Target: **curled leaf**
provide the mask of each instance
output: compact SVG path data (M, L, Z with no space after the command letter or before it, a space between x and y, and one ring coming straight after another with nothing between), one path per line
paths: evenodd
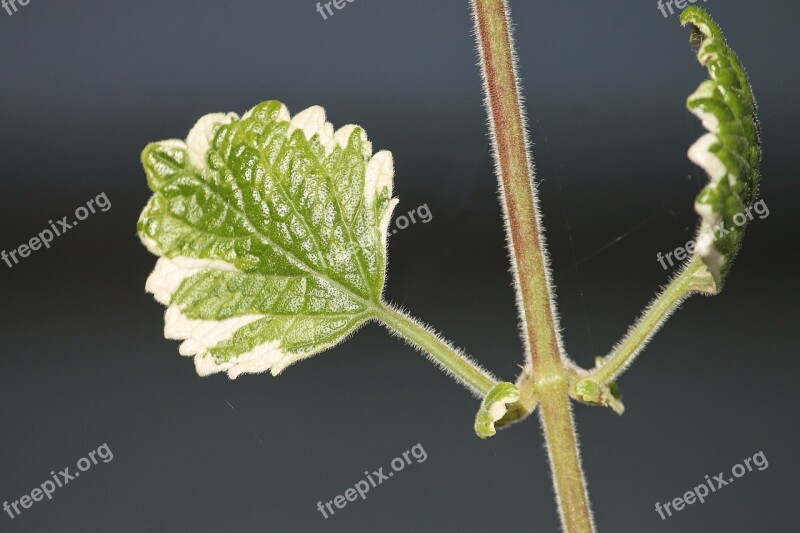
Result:
M476 416L474 428L477 435L481 438L487 438L496 435L496 423L504 418L510 407L521 398L519 391L515 385L507 382L496 384L482 401L480 409Z
M752 218L751 205L756 199L760 175L761 149L760 132L755 99L743 66L738 58L728 45L719 27L704 10L692 5L681 14L682 25L692 25L691 43L698 47L697 57L700 63L707 67L710 77L688 98L687 105L690 111L698 116L709 133L702 136L688 151L689 158L706 171L711 181L696 198L695 209L701 218L696 244L696 251L713 277L716 291L721 289L731 264L741 245L746 224Z
M615 412L620 415L624 414L625 408L621 400L621 393L617 384L613 381L607 385L601 385L593 379L589 378L585 378L580 380L575 384L571 395L578 400L588 404L604 406L610 408ZM598 358L598 367L602 362L602 358Z

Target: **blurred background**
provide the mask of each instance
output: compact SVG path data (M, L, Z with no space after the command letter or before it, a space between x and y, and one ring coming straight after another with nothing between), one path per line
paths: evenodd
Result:
M163 340L163 308L144 292L144 282L156 260L139 244L134 224L149 195L138 157L146 142L184 136L197 118L211 111L244 111L265 99L282 99L293 113L316 103L324 106L333 125L362 124L376 147L394 152L399 215L427 203L433 218L391 236L387 298L429 323L503 379L514 380L522 355L467 1L357 0L324 20L312 1L197 0L49 2L34 0L11 16L0 10L0 249L10 251L103 192L111 202L110 211L97 213L12 268L0 262L2 343L0 365L0 501L14 501L106 442L114 460L97 466L13 520L0 511L0 532L351 531L423 532L504 530L557 532L558 521L540 428L534 419L481 442L471 429L478 402L421 356L373 323L339 347L288 369L282 376L197 377L191 360L178 356L178 342ZM719 22L750 73L763 122L764 162L761 194L771 214L752 223L724 293L712 299L696 297L674 316L620 382L627 413L576 406L584 463L600 532L786 532L800 529L796 508L797 442L798 197L796 150L800 5L787 1L708 0L704 5ZM697 219L691 203L707 179L685 156L703 128L685 108L685 99L705 77L676 15L664 19L655 1L625 2L511 1L544 217L566 349L584 367L609 350L670 275L655 259L692 239ZM326 520L316 508L419 442L429 456ZM754 472L663 522L653 509L762 450L770 468Z

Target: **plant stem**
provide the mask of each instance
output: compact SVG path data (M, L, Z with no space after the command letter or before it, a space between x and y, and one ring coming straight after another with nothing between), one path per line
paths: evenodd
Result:
M690 295L696 292L715 293L714 279L696 255L671 282L653 301L627 334L604 359L603 363L585 378L591 379L602 385L612 382L628 367L666 320L681 304Z
M594 531L594 524L583 474L568 390L568 384L562 382L547 391L540 390L539 401L540 405L539 414L544 429L554 484L560 507L560 516L563 529L570 533L589 533Z
M482 398L486 396L493 387L498 384L497 380L468 357L439 336L429 328L421 324L412 318L389 305L384 304L377 310L377 318L398 335L419 349L425 352L447 372L455 377L462 383Z
M533 171L528 152L528 140L518 87L512 40L508 24L507 6L505 0L472 0L475 18L494 152L503 199L503 207L506 218L509 251L514 261L515 284L519 295L518 305L526 335L526 344L533 363L549 374L560 374L562 366L560 344L552 301L550 275L543 251L543 240L539 227L539 213L533 185Z
M507 4L505 0L472 0L472 4L497 172L501 187L509 250L514 264L514 278L529 364L517 383L523 397L537 397L541 411L540 416L548 446L552 474L561 512L562 527L569 533L593 533L594 526L580 460L568 393L572 369L562 352L551 288L551 275L545 258L543 237L540 231L539 215L533 182L533 168L529 154L527 132L522 108Z

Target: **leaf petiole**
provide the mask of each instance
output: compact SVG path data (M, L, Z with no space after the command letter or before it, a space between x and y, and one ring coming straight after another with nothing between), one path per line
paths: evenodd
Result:
M678 308L687 297L694 293L715 294L715 281L699 257L695 256L653 301L627 334L593 371L582 377L593 381L600 385L605 385L615 380L629 366L671 314Z
M376 308L376 318L383 322L389 330L405 340L410 344L429 355L431 359L447 373L456 379L478 396L483 398L498 384L498 380L466 355L431 329L399 310L383 302L380 307Z

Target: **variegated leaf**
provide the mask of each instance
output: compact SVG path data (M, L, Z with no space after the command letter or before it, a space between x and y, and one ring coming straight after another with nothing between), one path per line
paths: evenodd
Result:
M269 370L275 375L291 364L337 344L374 316L380 302L385 279L387 228L395 201L392 197L393 161L389 151L374 153L363 129L348 124L335 132L321 107L312 107L292 117L282 103L268 100L239 117L234 113L206 115L197 122L185 141L169 140L149 145L141 156L153 195L140 217L138 232L145 246L160 257L145 287L166 307L165 337L183 341L179 353L193 357L200 376L226 370L230 377Z

